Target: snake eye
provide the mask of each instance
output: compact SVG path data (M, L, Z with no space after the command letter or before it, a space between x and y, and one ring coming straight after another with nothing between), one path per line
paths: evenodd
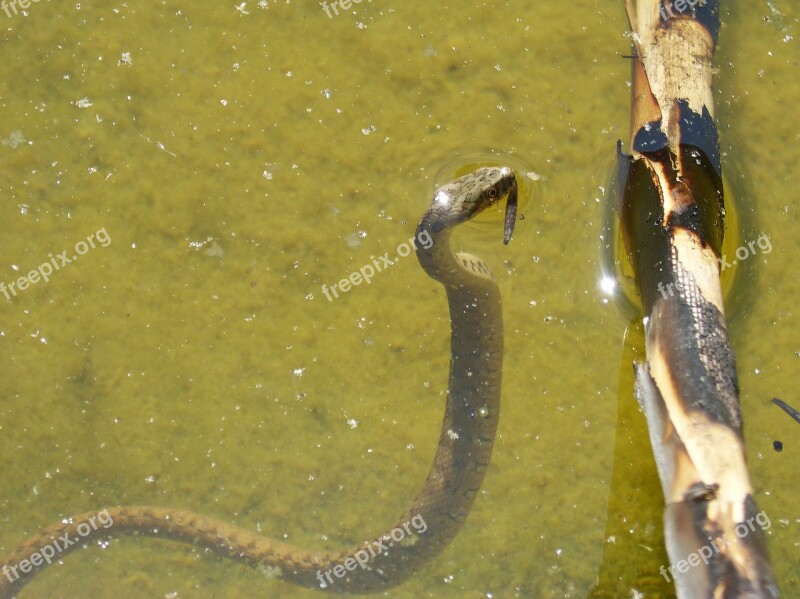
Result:
M496 199L498 194L497 189L493 187L488 189L487 194L490 199Z

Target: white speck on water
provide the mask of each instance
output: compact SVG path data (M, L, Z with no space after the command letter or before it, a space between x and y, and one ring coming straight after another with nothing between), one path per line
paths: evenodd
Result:
M204 241L193 241L189 242L189 246L198 250L202 249L205 255L213 257L220 257L224 256L224 250L220 244L215 241L211 236Z
M451 429L447 430L447 434L451 440L455 440L459 439L459 436L457 432Z
M539 181L543 179L541 175L537 173L532 171L529 171L525 173L526 177L534 181Z
M88 97L84 97L84 98L78 100L73 103L79 108L87 108L93 106L92 102L90 101Z
M364 230L360 230L349 234L345 236L345 242L349 248L354 249L360 247L362 243L361 239L366 238L367 234Z
M372 131L373 133L376 129L375 125L369 125L369 127L363 128L361 130L362 134L367 135L369 135Z
M351 429L356 429L359 423L358 420L351 418L347 420L347 424L349 425Z
M303 375L305 368L296 368L293 370L293 374L297 377L299 378Z
M132 65L132 58L130 52L123 52L118 62L118 66L125 65Z

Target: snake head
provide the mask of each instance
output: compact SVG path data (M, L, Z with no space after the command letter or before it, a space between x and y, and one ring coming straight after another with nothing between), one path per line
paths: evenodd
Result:
M434 204L449 226L468 221L487 208L496 204L507 196L504 226L504 244L509 243L515 224L517 207L518 189L516 178L512 169L508 167L481 167L458 178L436 190L434 197Z

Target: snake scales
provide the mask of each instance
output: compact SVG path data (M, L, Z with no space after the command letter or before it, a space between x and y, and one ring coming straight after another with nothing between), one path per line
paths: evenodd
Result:
M96 527L97 511L70 517L36 534L1 559L0 598L12 597L44 567L42 556L45 547L61 541L56 559L89 542L130 533L169 538L202 547L260 569L277 578L311 588L336 592L378 592L403 582L428 560L440 552L455 536L465 520L482 483L491 454L499 416L503 346L503 333L500 294L487 266L475 256L451 252L449 240L453 228L507 197L504 243L510 240L516 212L517 184L512 169L486 166L438 188L417 229L417 239L425 231L434 242L417 248L418 261L428 275L446 287L451 325L451 361L444 419L435 458L421 491L398 521L395 531L403 522L408 535L395 544L389 532L354 547L335 552L316 552L299 549L222 521L186 510L152 506L120 506L103 509L104 523L114 520L108 527ZM423 522L426 528L408 529L408 521Z

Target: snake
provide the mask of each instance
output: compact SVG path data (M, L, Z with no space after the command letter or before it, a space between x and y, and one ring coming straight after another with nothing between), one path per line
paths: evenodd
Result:
M434 460L420 492L394 526L373 538L338 551L313 551L298 548L219 519L182 509L157 506L116 506L64 518L23 542L0 561L0 599L14 597L39 571L81 546L126 535L141 535L166 538L200 547L256 568L270 577L321 591L340 593L370 593L383 591L405 581L448 545L463 526L486 474L499 420L503 355L503 326L500 291L486 263L471 254L452 252L450 238L454 228L506 199L503 242L507 244L514 230L519 185L511 167L484 165L437 188L416 230L416 239L430 238L433 242L416 245L416 256L425 273L445 287L451 324L450 367L443 422Z

